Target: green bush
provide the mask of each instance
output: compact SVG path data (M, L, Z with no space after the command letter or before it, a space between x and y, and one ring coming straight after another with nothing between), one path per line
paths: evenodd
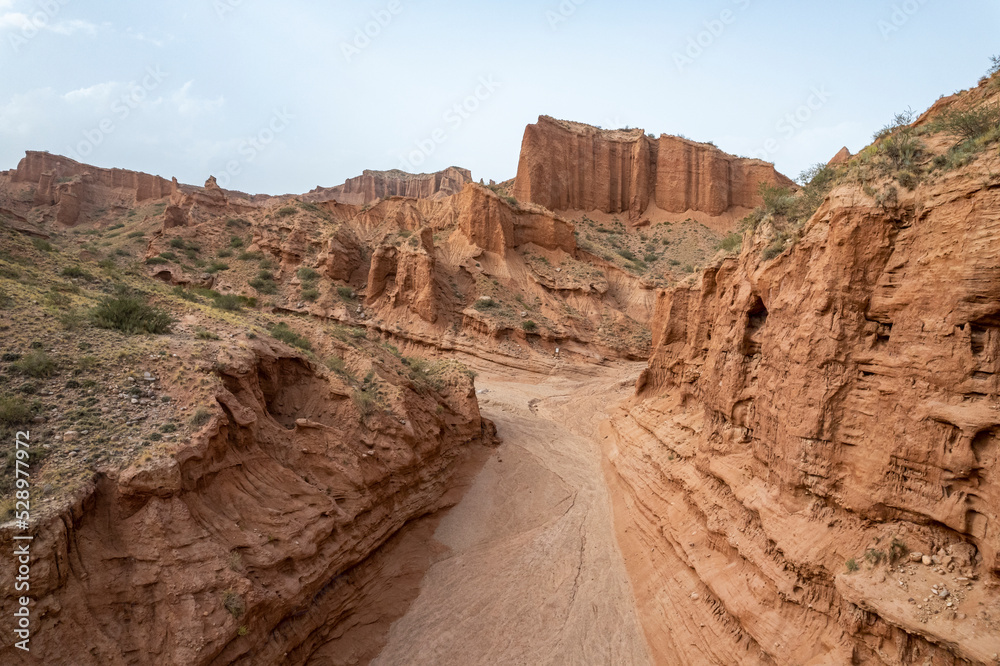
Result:
M854 572L858 571L859 567L855 558L851 558L847 560L845 565L848 572Z
M273 280L269 280L257 277L250 281L249 285L261 294L269 295L276 294L278 290L277 285Z
M187 245L186 241L184 239L177 237L170 239L169 244L170 246L176 249L186 249Z
M220 339L218 335L202 327L196 327L194 331L197 339L210 340L218 340Z
M309 267L301 267L297 272L298 278L304 282L311 282L316 280L320 277L320 273L313 269Z
M480 311L486 311L494 308L499 307L500 304L492 298L486 297L488 298L481 298L476 301L473 306L476 309Z
M212 306L218 309L234 312L242 310L247 303L245 298L234 294L220 294L213 299Z
M143 299L133 295L122 294L104 299L90 313L91 322L97 327L107 329L114 329L129 334L162 334L170 331L172 320L169 314L148 305Z
M280 208L277 212L278 217L287 217L293 215L297 213L297 208L293 206L287 206Z
M57 363L47 354L41 350L37 350L28 354L13 364L13 369L24 375L36 378L44 378L52 376L57 373Z
M340 298L345 301L350 301L354 299L354 292L352 288L347 286L337 286L337 292Z
M229 265L223 262L217 260L213 260L209 265L210 266L206 269L206 273L213 274L230 269L229 268Z
M241 237L237 236L232 236L230 240L230 244L229 244L231 248L238 249L244 247L245 241Z
M526 332L532 332L536 331L538 327L535 321L530 320L526 320L522 322L522 329Z
M269 331L271 336L280 341L304 350L311 350L312 346L310 341L293 330L283 321L272 326Z
M0 424L7 426L15 426L25 423L32 417L34 410L22 397L10 395L0 395Z
M740 250L743 240L743 234L739 232L733 232L722 239L719 244L719 248L728 253L737 252Z
M92 280L92 275L91 275L78 266L74 265L63 268L60 274L65 277L74 278L80 278L88 280Z
M200 427L208 423L212 415L210 411L204 408L200 408L195 411L190 420L190 424L195 427Z
M301 298L306 301L310 302L314 302L319 298L320 294L319 290L314 288L306 289L301 291Z
M222 249L217 252L217 257L222 258L229 258L233 256L233 251L228 249ZM160 256L163 256L162 252Z
M981 137L1000 126L1000 106L992 105L984 105L979 107L967 110L957 109L950 109L941 114L933 126L938 129L963 141L972 141Z
M32 244L36 250L43 252L51 253L55 250L54 246L46 240L39 238L32 238L31 240Z
M261 261L264 256L262 252L241 252L236 258L241 261Z

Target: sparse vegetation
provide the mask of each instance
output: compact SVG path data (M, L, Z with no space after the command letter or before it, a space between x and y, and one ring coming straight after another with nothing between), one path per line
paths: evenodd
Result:
M280 341L295 347L305 350L312 350L312 345L309 339L299 334L282 321L271 326L269 330L271 336Z
M522 322L522 329L526 332L534 332L538 329L537 323L532 320L526 320Z
M231 588L223 593L223 607L236 619L242 617L245 612L245 603L242 597Z
M198 408L194 413L190 419L190 424L194 427L200 427L208 423L212 415L210 411L204 408Z
M290 216L296 214L298 209L293 206L286 206L279 209L276 213L278 217L282 218Z
M107 329L114 329L129 334L163 334L170 331L172 319L166 312L149 306L142 297L125 293L119 293L119 295L105 298L90 313L91 322L97 327Z
M858 571L859 567L855 558L850 558L845 563L847 571L852 573Z

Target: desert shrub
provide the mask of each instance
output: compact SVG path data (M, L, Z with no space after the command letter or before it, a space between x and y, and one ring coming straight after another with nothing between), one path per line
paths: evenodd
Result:
M13 369L21 374L31 377L38 378L47 378L57 373L57 363L47 353L41 350L36 350L21 358L12 365Z
M654 263L659 260L659 256L655 253L649 252L644 255L644 261L648 263Z
M291 329L285 322L279 322L270 327L270 335L277 340L304 350L311 350L312 346L310 340Z
M538 327L536 323L532 320L526 320L522 322L522 329L526 332L532 332L536 331Z
M627 260L631 261L635 261L637 258L635 254L629 250L624 248L617 249L618 254Z
M222 249L217 252L217 257L222 258L229 258L233 256L233 251L228 249ZM163 256L163 253L160 254Z
M244 239L238 236L232 236L229 244L231 248L238 249L244 247L245 243Z
M974 141L1000 126L1000 106L994 105L984 105L971 109L949 109L942 113L935 122L934 127L947 134L956 137L961 141Z
M236 258L241 261L261 261L264 257L263 252L248 252L244 251L239 254Z
M320 293L318 289L312 288L302 290L301 294L301 298L306 301L311 302L316 301L319 297Z
M296 214L297 208L293 206L287 206L280 208L277 212L278 217L287 217Z
M52 253L55 249L53 245L44 239L34 237L30 240L35 249L42 252Z
M228 218L226 222L227 228L238 228L250 226L249 222L242 218Z
M379 411L380 405L378 397L369 392L359 388L355 388L352 392L352 400L363 418Z
M742 245L743 239L742 233L738 232L733 232L722 239L719 244L719 248L729 253L739 251Z
M151 257L145 260L146 265L154 266L157 265L163 265L168 263L168 260L159 256Z
M794 208L794 195L788 187L775 186L762 182L759 187L759 193L762 199L762 207L765 214L784 216L790 215Z
M177 256L174 252L170 251L164 251L166 252L161 252L158 256L163 259L170 261L177 261Z
M887 559L886 552L872 548L867 548L865 555L865 560L872 566L876 566Z
M90 313L91 322L99 328L118 330L128 334L162 334L170 331L172 320L168 313L150 306L139 296L127 294L121 294L104 298Z
M886 160L891 170L896 171L904 169L914 171L919 170L918 164L924 149L923 143L907 128L883 139L877 146L877 154Z
M890 564L894 564L907 556L910 552L906 544L897 538L894 538L891 543L888 555L888 557Z
M273 280L266 279L258 277L250 281L249 285L261 294L269 295L276 294L278 290L277 285Z
M196 339L211 340L218 340L220 339L218 335L202 327L196 327L194 331Z
M61 326L67 330L72 331L80 329L86 321L85 315L75 309L59 314L57 318Z
M11 395L0 395L0 425L7 426L16 426L27 422L32 416L34 411L32 407L23 397Z
M223 262L217 260L213 260L209 265L209 267L205 270L210 274L214 274L219 272L224 271L229 269L229 265Z
M851 558L846 561L845 565L848 572L854 572L858 571L859 567L855 558Z
M219 294L213 298L212 306L218 309L233 312L242 310L244 306L248 304L248 299L234 294Z
M894 115L893 119L879 130L873 136L873 141L877 141L886 137L892 134L898 130L907 127L912 124L915 118L915 114L911 108L907 109Z
M182 249L180 250L186 249L187 244L185 240L178 237L170 239L169 244L170 246L176 249Z
M342 358L335 356L331 356L325 361L326 366L332 371L337 374L348 378L350 375L345 362Z
M347 286L337 286L337 292L340 298L345 301L350 301L354 299L354 293L353 289Z
M190 424L195 427L199 427L205 425L210 419L212 415L210 411L204 408L198 408L190 419Z
M245 612L245 603L242 597L237 593L231 589L230 589L223 593L223 606L235 619L239 619Z
M83 270L80 266L73 265L71 266L64 267L60 273L64 277L75 278L79 278L88 280L92 280L92 275Z
M308 267L301 267L297 272L298 278L304 282L312 282L317 280L320 276L318 272L312 268Z
M481 298L476 301L473 306L476 309L480 311L486 311L494 308L499 307L499 303L492 298L488 297L486 298Z
M780 255L785 250L785 244L783 239L779 239L774 241L764 249L761 255L761 259L764 261L769 261Z

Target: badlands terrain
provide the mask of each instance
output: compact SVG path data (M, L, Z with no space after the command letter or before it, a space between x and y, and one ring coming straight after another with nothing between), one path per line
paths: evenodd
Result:
M0 632L3 664L990 664L1000 662L1000 159L1000 75L970 90L944 98L919 117L901 113L855 156L846 149L793 182L766 163L726 154L711 144L636 130L606 130L544 116L525 130L516 179L487 184L458 166L431 175L375 171L301 195L253 195L222 189L210 176L203 187L33 151L0 177L0 429L6 442L30 430L31 508L29 525L18 525L12 451L0 469L0 548L11 553L16 535L31 534L31 652L18 649L12 631ZM5 591L0 614L11 619L18 599ZM14 569L4 567L0 587L14 590Z

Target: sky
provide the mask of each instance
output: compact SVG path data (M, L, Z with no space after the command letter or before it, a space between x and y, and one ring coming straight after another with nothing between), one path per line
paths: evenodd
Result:
M836 3L739 0L644 2L629 0L388 0L312 3L301 0L174 0L168 3L115 0L0 0L0 169L14 168L26 150L45 150L99 166L139 170L198 185L214 174L223 187L254 193L303 193L317 186L333 186L370 168L430 172L454 165L472 169L474 178L501 181L515 176L523 129L543 114L609 128L632 127L713 142L727 152L766 159L793 178L813 164L827 161L844 145L856 153L895 114L908 108L921 113L940 97L975 85L1000 49L1000 4L994 0L845 0Z

